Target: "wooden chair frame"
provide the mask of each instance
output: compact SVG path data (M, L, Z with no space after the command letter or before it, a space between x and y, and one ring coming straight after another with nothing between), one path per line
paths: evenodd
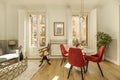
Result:
M50 60L46 57L50 54L50 49L51 45L49 43L48 46L43 48L39 49L40 57L42 57L42 60L39 62L41 62L39 66L40 67L45 59L49 65L52 64L48 61ZM45 54L46 51L48 54Z

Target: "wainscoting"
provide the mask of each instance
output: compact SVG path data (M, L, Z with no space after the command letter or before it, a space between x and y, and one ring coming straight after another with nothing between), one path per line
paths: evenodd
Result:
M67 46L67 41L65 40L52 40L50 41L51 45L51 57L57 57L55 58L60 57L61 57L60 44L65 44L63 45Z
M111 62L119 65L119 57L120 59L119 53L119 49L117 48L118 42L117 44L117 39L112 39L112 43L110 44L109 48L106 49L105 54L105 59Z

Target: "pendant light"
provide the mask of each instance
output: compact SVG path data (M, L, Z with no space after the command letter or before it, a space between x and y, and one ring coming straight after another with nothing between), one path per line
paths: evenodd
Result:
M83 22L84 20L84 0L81 0L81 12L80 21Z

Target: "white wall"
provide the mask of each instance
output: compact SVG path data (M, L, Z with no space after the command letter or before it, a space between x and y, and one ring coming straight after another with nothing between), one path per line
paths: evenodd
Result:
M97 9L97 32L102 31L103 31L103 6L99 6Z
M0 40L6 40L5 45L6 43L6 47L5 48L7 53L9 49L7 45L7 40L18 40L18 19L17 21L18 17L17 15L18 15L17 9L18 11L17 7L9 5L5 3L0 3L0 12L1 10L0 15Z
M26 30L26 12L23 10L19 10L18 13L18 46L22 45L23 48L22 49L24 57L28 56L27 55L26 50L26 37L27 39Z
M16 6L6 5L6 34L7 40L11 39L15 39L18 40L18 8Z
M48 24L50 25L48 25L50 28L49 32L50 30L50 37L51 43L54 43L50 45L53 45L51 46L52 48L51 55L61 55L60 48L60 46L59 46L61 42L63 42L67 40L67 37L66 34L67 36L66 32L68 32L67 26L66 21L67 23L66 17L67 19L66 12L66 8L63 6L64 7L60 6L52 6L47 8L48 18L49 23ZM64 22L64 36L54 36L54 22Z
M99 7L99 12L98 16L99 20L98 25L98 31L102 31L109 34L111 36L112 36L113 41L112 42L109 48L109 50L108 48L105 52L105 59L106 59L117 64L118 64L119 58L116 56L119 56L119 47L118 42L119 44L119 39L118 35L120 35L119 32L119 9L118 2L113 1L115 0L109 0L111 1L107 2L107 4L104 4L100 9Z
M6 14L5 12L6 8L5 10L5 5L0 3L0 40L5 40L6 38L6 31L5 20L6 16L5 18Z
M18 37L18 7L14 6L13 6L6 4L2 3L4 4L0 4L0 12L1 10L0 15L0 29L1 27L0 32L0 39L4 40L3 39L5 40L12 39L18 39L17 35Z
M58 39L56 40L62 40L60 39L65 40L66 38L66 11L65 7L57 6L53 6L48 8L47 9L48 17L49 25L48 25L50 28L50 37L51 35L50 39L52 40L56 39L54 40ZM64 22L64 36L54 36L54 22Z
M88 46L96 51L97 50L96 45L96 40L97 26L97 9L93 9L89 14L88 21Z

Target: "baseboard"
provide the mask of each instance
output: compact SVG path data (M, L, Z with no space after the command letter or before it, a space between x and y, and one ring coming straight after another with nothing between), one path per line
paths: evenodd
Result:
M117 65L120 65L118 61L112 60L110 58L106 58L105 56L105 60L109 61Z
M51 55L47 57L50 58L54 59L52 58L56 59L55 58L59 59L57 58L62 58L62 56L60 55ZM27 58L27 60L40 60L42 57L38 58Z
M27 60L40 60L40 58L27 58Z
M49 58L62 58L62 56L60 55L50 55Z

